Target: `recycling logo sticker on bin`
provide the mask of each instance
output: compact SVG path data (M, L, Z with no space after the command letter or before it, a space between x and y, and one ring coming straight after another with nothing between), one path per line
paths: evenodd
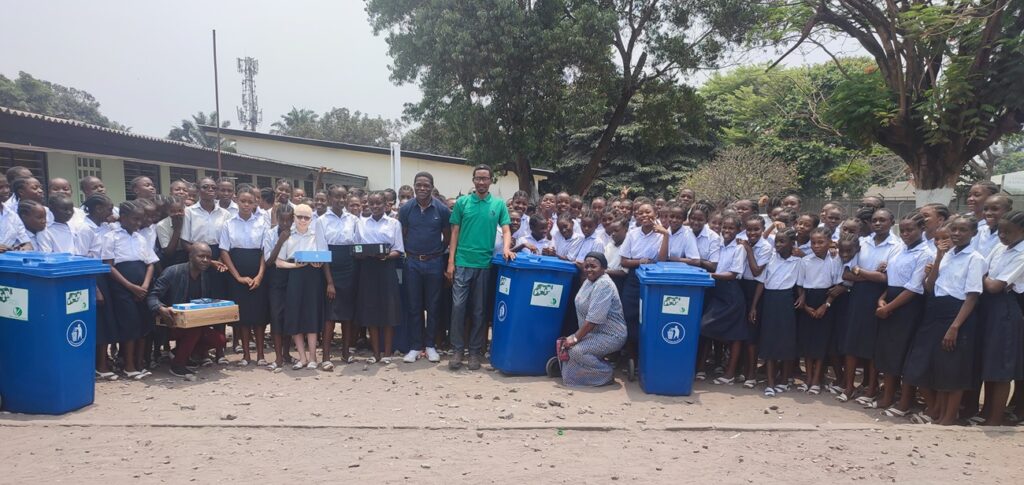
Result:
M533 306L556 308L560 307L560 300L562 295L563 285L539 282L534 282L530 304Z
M28 309L29 295L28 290L24 289L4 286L0 286L0 318L24 321L28 321Z
M690 297L679 296L663 295L662 310L662 314L683 315L688 315L689 311Z
M681 323L677 322L668 322L663 326L661 333L662 338L666 343L674 345L682 342L685 338L685 329Z
M66 311L67 315L88 311L89 309L89 289L83 289L67 292L65 293Z

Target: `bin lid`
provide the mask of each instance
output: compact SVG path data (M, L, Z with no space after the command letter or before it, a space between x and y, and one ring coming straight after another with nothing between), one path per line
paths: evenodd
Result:
M94 274L109 273L109 267L100 260L86 257L72 255L68 253L46 253L23 251L10 251L0 255L0 273L19 273L41 278L58 278Z
M511 261L506 261L502 255L497 255L492 259L492 263L498 265L505 266L516 269L526 269L567 272L572 273L576 273L577 269L574 263L552 256L547 256L523 253L517 253L515 259Z
M642 265L636 270L639 281L645 284L663 284L708 287L715 286L714 280L707 271L684 263L670 262L659 262L654 264Z

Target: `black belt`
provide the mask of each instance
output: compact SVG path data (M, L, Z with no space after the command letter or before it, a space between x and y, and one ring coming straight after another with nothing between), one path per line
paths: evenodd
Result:
M442 253L426 254L419 254L407 253L407 257L413 259L421 261L428 261L443 255L446 253L440 252Z

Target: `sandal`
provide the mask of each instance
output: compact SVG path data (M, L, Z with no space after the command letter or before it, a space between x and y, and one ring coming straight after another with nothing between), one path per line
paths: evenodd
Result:
M695 380L700 381L705 381L707 377L707 376L706 372L700 371L702 372L697 372L695 376Z
M787 392L791 389L789 384L780 384L775 386L774 385L774 390L778 393L782 393Z
M776 396L776 392L775 388L771 387L766 387L764 391L764 396L767 397L774 397Z
M99 380L110 381L115 381L119 379L119 377L116 373L112 372L101 372L95 371L95 378Z
M300 370L305 368L306 366L307 365L300 362L296 362L298 363L293 364L292 369L295 370Z
M355 356L351 355L345 359L346 363L350 364L355 362Z
M806 392L809 390L809 386L805 383L802 383L796 387L797 391L802 392Z
M809 387L807 391L806 391L808 395L819 395L821 391L821 389L819 385L813 385Z
M850 398L851 397L844 392L842 392L836 396L835 399L840 402L848 402Z
M748 389L752 389L756 387L757 381L754 379L748 379L743 382L743 387Z
M264 367L268 366L268 363L266 359L259 359L256 365L259 367Z
M883 414L888 417L905 417L910 411L905 411L901 410L894 406L883 411Z
M133 372L128 372L124 375L128 378L133 380L140 381L148 375L148 374L139 371L135 371Z
M867 407L872 403L875 401L875 397L872 397L864 395L859 397L855 399L855 402L862 405L863 406Z
M225 357L219 357L221 358L217 359L217 364L222 365L229 365L229 362L227 358Z
M321 369L329 372L334 370L334 366L332 362L328 361L324 361L321 365Z
M237 362L237 366L241 367L245 367L248 366L249 362L249 361L245 359L241 359L241 360Z
M386 365L391 364L392 360L391 361L391 357L383 357L380 361L380 362L382 365Z
M876 409L880 406L878 406L878 402L877 400L873 400L864 405L863 403L863 408L866 409Z
M983 425L986 421L986 419L980 416L974 416L972 417L967 419L967 425L972 426L978 426Z
M911 422L914 424L933 424L933 419L929 416L923 412L915 414L911 417Z
M731 378L726 378L723 376L719 376L711 382L716 385L733 385L735 382L735 377Z
M306 365L306 369L312 370L316 370L318 366L317 367L317 363L315 361L311 361Z
M275 362L265 366L271 371L274 371L280 368L280 366Z
M375 357L371 356L366 361L367 364L375 364L377 361Z
M213 365L213 360L209 358L205 358L200 362L200 366L203 367L208 367Z

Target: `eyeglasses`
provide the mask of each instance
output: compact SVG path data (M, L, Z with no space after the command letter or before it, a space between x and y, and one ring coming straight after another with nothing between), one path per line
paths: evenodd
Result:
M300 215L296 215L295 218L301 220L310 220L311 218L311 216Z
M481 182L490 181L491 179L491 177L473 177L472 181L473 180L475 182Z
M211 190L216 189L216 185L206 184L208 185L202 185L200 188L203 190Z

